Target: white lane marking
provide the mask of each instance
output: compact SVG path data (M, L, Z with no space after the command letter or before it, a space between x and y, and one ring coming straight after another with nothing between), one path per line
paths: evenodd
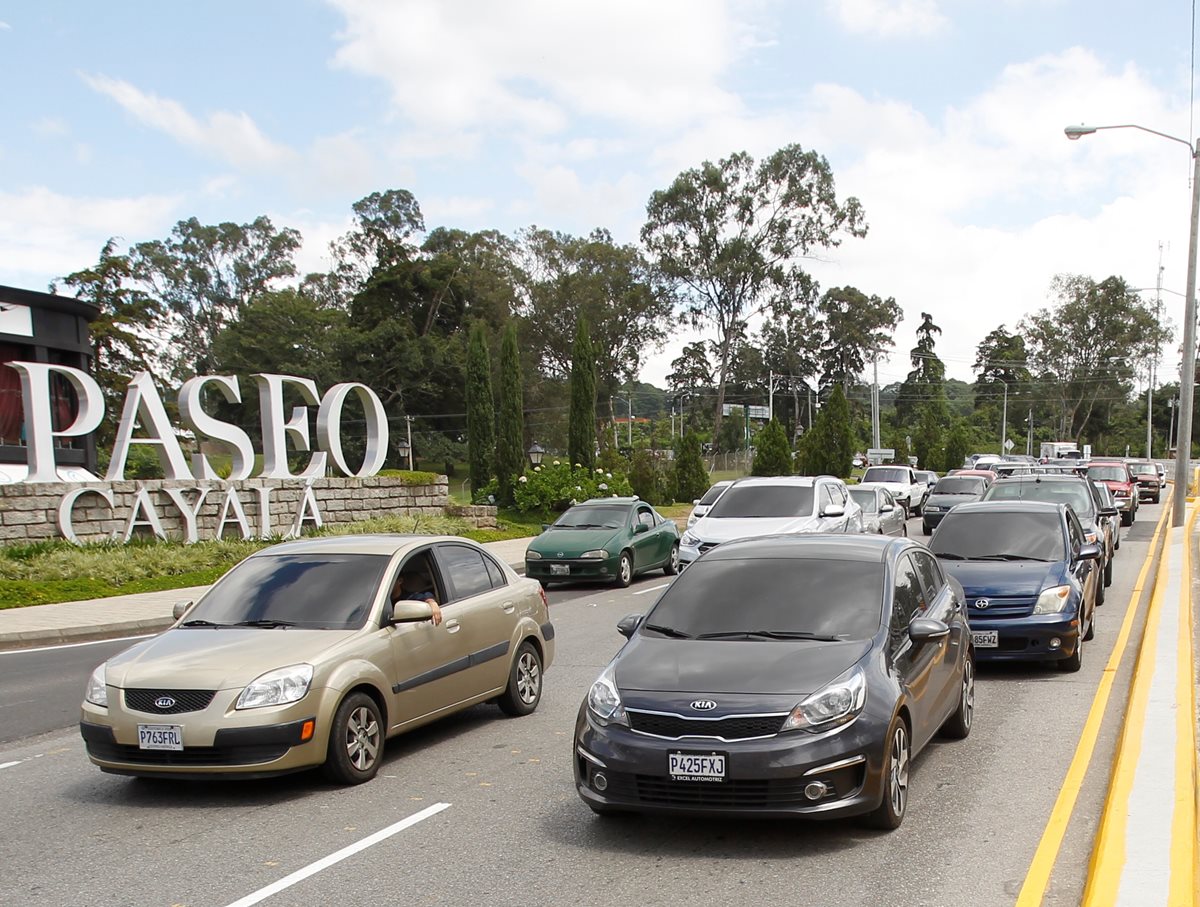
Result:
M637 591L632 593L634 595L641 595L660 590L668 587L670 584L669 582L660 585Z
M0 770L11 767L21 764L22 759L20 760L3 763L0 763Z
M113 638L68 644L63 644L33 648L22 648L0 651L0 656L7 655L41 652L119 642L129 640L137 640L149 638L158 634L144 634L135 636Z
M418 823L450 807L450 803L437 803L336 852L325 857L227 906L230 907L250 907L333 865Z

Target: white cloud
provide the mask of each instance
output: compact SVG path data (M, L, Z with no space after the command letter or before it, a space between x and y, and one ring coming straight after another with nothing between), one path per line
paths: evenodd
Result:
M181 197L152 195L127 198L84 197L63 195L41 186L14 192L0 192L0 283L41 290L51 278L62 276L95 263L102 245L112 236L128 237L130 244L145 237L165 234L178 216Z
M738 98L718 86L718 80L753 39L750 29L734 18L723 0L612 0L604 5L564 3L553 0L514 0L504 3L445 4L434 0L403 0L385 5L365 0L330 0L346 18L334 64L384 81L391 87L395 106L420 130L471 129L487 125L542 134L561 131L576 117L594 117L658 128L738 108Z
M243 112L216 111L203 120L197 118L176 101L145 92L127 82L101 75L84 74L82 78L94 90L109 97L141 123L165 133L181 143L240 167L262 167L279 165L291 157L292 152L284 146L274 143L262 133L249 115Z
M70 128L62 118L58 117L44 116L33 123L32 128L33 132L41 137L48 138L65 136L69 134Z
M11 25L4 21L0 21L0 31L11 30Z
M897 37L925 37L938 34L948 27L949 21L939 10L937 0L827 0L827 7L844 28L853 33L886 38Z

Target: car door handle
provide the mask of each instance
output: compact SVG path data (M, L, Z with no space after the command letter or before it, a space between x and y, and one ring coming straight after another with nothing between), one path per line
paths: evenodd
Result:
M514 612L515 608L515 603L512 601L505 601L500 606L502 610L506 613L510 614Z
M444 624L448 632L453 633L458 632L460 628L459 620L453 618L446 621Z

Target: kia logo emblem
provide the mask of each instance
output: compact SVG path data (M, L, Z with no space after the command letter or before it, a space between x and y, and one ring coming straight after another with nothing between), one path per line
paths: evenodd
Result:
M983 598L976 600L975 607L979 609L987 609L990 605L989 599Z
M560 551L556 553L556 556L560 558L564 556L564 551Z
M708 700L697 700L690 703L691 708L695 710L704 711L715 709L717 705L716 701Z
M154 705L158 708L164 710L172 708L176 705L176 700L169 696L162 696L155 700Z

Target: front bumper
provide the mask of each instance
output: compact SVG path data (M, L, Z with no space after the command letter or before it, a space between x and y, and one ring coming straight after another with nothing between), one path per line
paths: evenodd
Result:
M1161 489L1158 482L1148 485L1138 484L1138 497L1139 501L1144 501L1157 502L1161 494Z
M922 512L922 520L925 527L932 529L936 528L944 517L949 511L943 510L933 511L925 508Z
M814 737L795 731L758 739L724 741L711 738L685 738L670 740L638 733L623 726L600 727L590 716L584 704L577 718L573 765L577 792L584 801L599 807L648 813L777 818L802 817L831 818L865 814L877 807L883 797L884 734L865 715L840 730ZM673 781L667 773L668 752L726 753L726 775L723 781L701 782ZM828 790L815 800L806 796L805 787L819 780Z
M594 581L609 582L615 581L620 573L619 556L611 556L607 558L545 558L525 561L525 575L529 578L547 582ZM564 567L567 573L561 572Z
M997 631L998 646L985 648L976 643L974 649L976 661L1057 661L1073 656L1079 642L1079 619L1077 613L1034 615L1028 617L989 620L973 611L969 614L969 623L972 633L993 630ZM1059 639L1058 647L1051 647L1050 642Z

